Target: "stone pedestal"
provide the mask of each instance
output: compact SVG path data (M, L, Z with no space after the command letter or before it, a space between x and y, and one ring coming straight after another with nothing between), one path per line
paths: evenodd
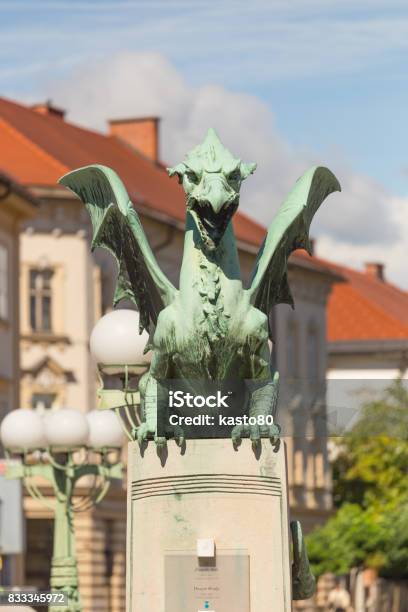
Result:
M129 443L128 491L127 612L261 612L289 612L291 608L291 592L286 465L284 443L277 452L267 440L263 440L261 449L255 455L249 440L244 440L241 446L235 451L229 438L209 440L189 440L183 453L173 441L169 441L167 457L159 459L154 443L149 443L142 456L137 443Z

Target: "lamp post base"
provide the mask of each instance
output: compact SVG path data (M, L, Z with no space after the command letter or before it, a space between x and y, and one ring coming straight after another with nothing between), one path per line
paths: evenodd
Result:
M68 602L65 607L59 606L49 606L49 612L82 612L80 601L78 586L78 576L76 559L73 557L53 557L51 567L51 577L50 586L53 591L60 591L67 595Z

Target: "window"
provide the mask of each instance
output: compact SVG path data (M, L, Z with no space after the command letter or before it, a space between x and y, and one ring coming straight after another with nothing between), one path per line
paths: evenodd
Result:
M41 332L47 332L51 331L51 308L52 304L51 285L51 281L53 273L51 270L31 270L29 278L30 312L30 323L32 331Z
M37 409L41 412L45 410L51 409L56 398L56 394L48 393L33 393L31 400L31 405L33 409Z
M0 319L7 319L8 315L8 252L5 246L0 245Z

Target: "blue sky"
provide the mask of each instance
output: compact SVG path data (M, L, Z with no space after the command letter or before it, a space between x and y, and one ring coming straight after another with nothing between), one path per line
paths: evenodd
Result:
M408 100L407 64L408 52L408 7L405 0L255 0L248 2L237 0L211 1L207 0L89 1L0 0L0 95L28 101L39 100L50 95L71 110L91 97L80 97L79 87L85 88L98 72L99 106L112 94L104 89L103 66L118 57L115 67L120 74L120 58L154 53L168 63L168 74L174 69L173 78L167 85L170 99L174 81L180 80L180 90L191 92L182 99L213 85L232 95L223 98L239 105L243 94L254 100L253 108L268 109L267 121L271 124L271 142L286 148L286 160L320 158L348 169L350 185L365 181L363 187L354 188L354 201L363 191L368 212L370 197L377 202L372 214L379 220L393 198L406 198L408 190L407 116ZM384 231L384 243L376 236L378 248L389 249L390 240L397 240L398 220L394 219ZM131 75L121 80L111 78L109 87L119 87L123 98L130 97ZM331 240L341 241L339 254L348 252L345 236L334 236L323 223L322 227ZM128 110L118 102L111 101L105 106L112 113ZM357 250L351 263L378 252ZM75 111L71 117L83 123L92 123L90 117ZM402 279L401 263L398 271L394 260L394 278ZM137 107L138 96L133 93L133 106ZM251 123L249 109L245 121ZM139 98L145 95L139 86ZM155 100L152 91L148 100Z
M214 82L259 96L273 108L277 126L294 146L312 146L322 151L329 147L340 147L355 167L380 179L385 185L403 195L408 191L408 164L406 148L408 125L406 119L408 104L407 64L408 40L408 6L402 1L300 1L208 2L154 1L116 2L15 0L0 2L0 26L5 47L1 50L0 89L3 95L22 96L40 94L44 83L54 76L65 74L77 64L124 49L160 51L175 64L192 84Z

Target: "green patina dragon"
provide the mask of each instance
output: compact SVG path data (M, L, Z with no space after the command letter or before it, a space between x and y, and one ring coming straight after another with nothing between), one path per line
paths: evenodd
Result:
M294 304L287 278L287 260L292 251L298 248L310 249L308 230L314 214L327 195L340 188L338 181L327 168L315 167L306 172L297 182L272 223L258 255L249 288L245 289L241 281L239 261L231 220L238 207L241 183L256 169L256 164L240 162L222 145L215 131L210 129L203 143L188 154L184 162L168 170L170 177L176 174L187 196L187 212L184 251L178 291L162 272L151 250L137 214L121 181L114 171L104 166L94 165L78 169L61 178L60 182L79 196L89 211L93 226L92 249L103 247L109 250L118 262L119 272L114 301L115 305L124 298L132 299L140 313L140 331L145 329L151 334L146 350L153 349L151 368L140 384L144 410L144 421L136 433L139 443L154 436L159 446L166 442L157 436L157 381L171 379L220 381L232 379L261 381L247 399L249 416L274 415L277 402L279 380L278 373L270 370L269 319L273 306L280 303ZM274 424L260 428L256 426L236 426L231 433L234 443L242 437L249 435L255 445L263 437L274 439L279 435L279 427ZM181 441L182 430L174 431L176 440Z
M104 166L94 165L72 171L59 181L79 196L89 211L93 226L92 248L103 247L109 250L118 261L119 271L114 304L125 298L133 300L140 313L140 331L145 329L151 334L147 348L153 351L150 369L140 382L144 420L136 432L139 443L152 437L160 447L167 441L157 435L157 388L161 380L170 379L224 381L231 378L258 381L253 391L244 395L248 416L275 415L278 395L279 375L272 370L268 340L270 336L269 322L272 307L280 303L294 304L287 279L287 260L292 251L301 247L310 252L309 229L313 216L325 198L331 193L341 189L337 179L326 167L313 167L298 180L270 226L257 258L249 288L243 288L236 244L231 220L238 207L241 182L256 170L256 164L243 162L235 157L223 146L214 130L210 129L203 143L188 154L184 162L168 170L170 176L176 175L186 194L187 211L183 259L178 290L162 273L147 240L138 216L121 181L114 171ZM296 544L294 570L294 594L305 596L313 587L299 524L293 524L292 531ZM276 441L280 432L278 424L261 426L255 425L236 425L231 432L235 444L248 435L256 446L262 436ZM183 440L183 431L175 427L174 436L180 444Z

